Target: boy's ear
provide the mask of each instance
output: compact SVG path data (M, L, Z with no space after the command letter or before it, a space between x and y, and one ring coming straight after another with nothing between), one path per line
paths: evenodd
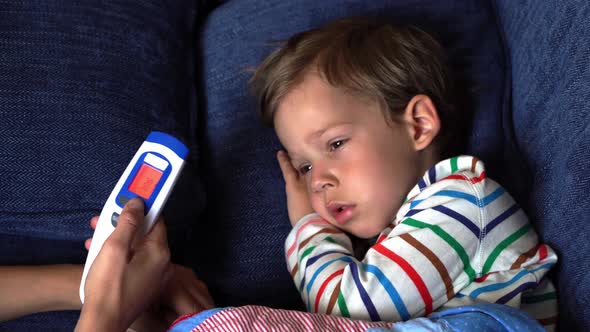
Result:
M423 150L430 146L430 145L439 132L441 125L437 110L430 97L421 94L413 97L407 105L404 114L404 118L409 125L410 134L416 150L419 151Z

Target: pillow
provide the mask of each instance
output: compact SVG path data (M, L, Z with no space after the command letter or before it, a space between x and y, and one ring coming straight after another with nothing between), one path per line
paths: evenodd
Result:
M475 121L468 143L468 151L482 158L494 176L501 177L500 167L506 162L504 152L505 145L502 124L503 110L507 107L506 85L508 80L502 44L491 5L488 1L362 1L313 0L295 1L271 0L263 2L231 1L223 4L210 14L201 34L200 47L202 51L201 80L202 108L206 113L199 118L198 133L201 154L200 163L208 202L204 220L196 234L193 266L205 280L219 306L253 304L285 308L301 308L301 301L286 267L282 245L291 227L288 220L283 180L275 156L280 145L272 130L263 127L257 118L256 101L247 91L247 82L251 75L247 69L256 66L272 49L269 42L286 39L294 33L318 26L338 17L356 15L378 15L387 17L395 22L415 24L436 35L448 50L453 67L460 78L471 83L465 97L474 101L471 105Z
M0 134L0 173L2 177L0 233L15 234L55 239L81 239L92 234L88 226L89 217L98 213L133 155L151 130L160 130L175 135L191 146L190 126L192 101L191 76L192 34L194 11L191 1L164 4L159 1L150 1L140 4L113 3L97 4L93 2L64 4L60 1L41 1L37 2L11 2L0 7L0 46L2 50L0 90L0 116L2 120ZM188 166L180 185L190 186L195 171ZM176 189L175 198L189 202L189 193ZM168 225L173 228L176 221L172 218ZM193 166L197 153L192 150Z
M177 136L191 148L190 158L164 212L174 259L179 261L192 224L200 212L204 201L196 171L197 151L192 126L196 113L193 81L194 23L197 15L194 1L118 1L114 2L41 0L4 2L0 8L0 187L0 238L2 245L0 264L83 263L86 255L83 240L93 234L88 222L93 215L98 215L117 181L135 153L150 131L158 130ZM0 326L12 331L41 329L72 330L64 321L75 324L76 317L43 314Z
M587 99L590 94L590 60L587 53L590 48L590 22L586 19L590 13L590 2L572 0L553 2L524 1L518 3L508 0L496 2L510 51L513 76L513 90L512 109L516 140L528 167L525 173L531 178L526 205L542 239L557 251L559 260L555 273L559 308L559 331L590 331L590 261L587 255L590 250L588 239L590 232L589 216L590 212L589 180L590 166L590 106Z

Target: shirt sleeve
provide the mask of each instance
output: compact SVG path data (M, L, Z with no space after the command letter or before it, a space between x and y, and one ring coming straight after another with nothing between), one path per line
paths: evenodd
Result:
M383 232L375 245L369 249L362 261L354 258L351 242L347 235L316 214L308 215L298 222L287 238L285 247L288 266L295 283L309 311L375 321L398 321L426 315L448 301L460 290L476 278L474 264L479 246L477 235L467 230L465 225L456 219L458 215L480 228L481 222L478 209L466 204L458 197L435 196L421 202L398 220L398 224Z

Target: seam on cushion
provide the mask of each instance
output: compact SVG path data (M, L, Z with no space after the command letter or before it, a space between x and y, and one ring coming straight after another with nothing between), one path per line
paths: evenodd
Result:
M522 156L521 149L516 138L512 113L512 66L510 48L507 41L506 34L503 26L502 21L497 4L498 0L487 0L491 8L491 12L493 13L497 32L500 39L501 48L503 56L502 59L504 70L504 86L501 116L501 121L503 128L503 134L502 141L504 148L509 148L518 156L517 160L521 166L526 170L526 174L530 174L530 168L525 159L519 156ZM528 179L525 179L528 186Z

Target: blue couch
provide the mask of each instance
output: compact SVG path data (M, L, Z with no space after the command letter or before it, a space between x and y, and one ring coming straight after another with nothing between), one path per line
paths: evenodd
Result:
M137 147L151 130L170 132L185 141L191 150L190 160L165 210L174 261L193 267L208 284L218 305L257 304L301 310L300 300L284 265L282 243L289 230L282 179L273 154L280 146L271 129L263 128L257 119L255 102L245 89L251 70L273 47L271 42L337 17L362 14L383 15L398 22L416 24L437 36L448 50L452 66L465 88L465 102L473 111L472 129L465 151L482 157L494 177L510 190L530 216L543 240L557 251L561 260L554 272L560 308L558 324L563 331L590 329L590 281L587 237L590 233L589 167L590 153L590 107L586 103L590 91L590 22L590 3L582 0L546 1L520 0L438 1L430 0L376 1L351 0L253 1L117 1L113 2L40 0L22 1L8 0L0 8L0 244L0 264L84 263L83 240L92 235L87 223L100 209ZM72 330L79 312L41 313L0 324L0 331Z

